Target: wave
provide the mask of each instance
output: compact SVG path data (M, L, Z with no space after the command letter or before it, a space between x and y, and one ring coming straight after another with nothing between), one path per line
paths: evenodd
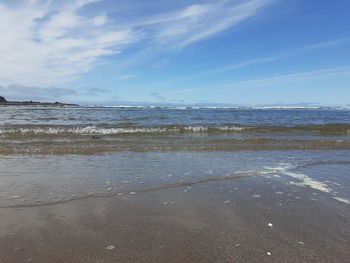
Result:
M168 133L240 133L244 132L257 133L267 133L306 132L317 133L349 135L350 133L350 124L328 124L326 125L292 126L236 126L232 125L216 126L178 126L174 125L168 126L117 126L113 127L89 125L85 126L16 126L0 128L0 136L6 136L17 135L21 136L38 135L107 135L147 134Z
M196 133L197 132L224 131L232 131L239 132L244 130L244 127L226 126L219 127L199 126L175 126L153 127L109 127L87 126L82 127L28 127L6 128L0 129L0 135L111 135L130 134L134 134L165 133L188 132Z

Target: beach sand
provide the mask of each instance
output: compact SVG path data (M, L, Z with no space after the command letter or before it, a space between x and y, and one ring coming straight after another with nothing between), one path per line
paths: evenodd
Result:
M147 184L140 187L140 182L126 182L127 186L122 195L110 189L116 195L103 197L93 196L61 203L40 201L22 207L19 200L17 208L0 208L0 262L167 262L346 262L350 257L350 213L349 204L334 199L327 193L313 188L288 183L290 178L283 176L255 176L239 177L228 180L206 181L185 185L180 181L177 186L151 190ZM130 189L148 189L149 191L130 192ZM169 180L180 180L174 176L168 175Z

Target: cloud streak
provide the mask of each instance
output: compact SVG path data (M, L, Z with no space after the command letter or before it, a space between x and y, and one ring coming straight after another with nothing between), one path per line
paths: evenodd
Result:
M169 45L173 48L182 48L188 45L211 37L219 33L227 30L240 24L250 18L255 16L265 7L273 1L269 0L252 0L237 2L227 1L219 1L212 4L196 4L188 6L180 10L174 12L163 14L146 19L134 25L140 27L150 35L156 42Z
M328 68L317 70L283 74L272 76L268 76L255 79L246 80L242 81L230 82L215 86L214 88L218 90L228 88L256 87L264 87L278 84L282 85L288 83L295 83L303 81L315 79L337 77L346 76L350 76L350 66L345 66L343 67L336 67ZM206 87L198 87L186 89L182 89L173 91L173 93L178 94L182 94L195 92L199 92L205 90L209 90L213 88L211 85Z

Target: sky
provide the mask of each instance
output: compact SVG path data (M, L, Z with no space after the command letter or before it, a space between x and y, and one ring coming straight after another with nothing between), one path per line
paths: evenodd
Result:
M128 103L201 104L259 105L264 104L295 104L350 105L350 1L344 0L329 1L325 0L312 1L298 0L218 0L214 1L172 0L0 0L0 94L11 100L27 100L60 101L84 104L117 105Z

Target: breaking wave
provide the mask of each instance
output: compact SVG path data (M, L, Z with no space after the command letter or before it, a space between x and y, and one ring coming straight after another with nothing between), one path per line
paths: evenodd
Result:
M226 126L220 127L198 126L176 126L154 127L108 127L86 126L83 127L28 127L6 128L0 129L0 135L67 135L109 135L132 134L138 134L161 133L191 132L193 133L202 132L218 132L222 131L233 132L240 132L246 129L242 127Z
M179 125L163 126L97 126L93 125L83 126L61 126L57 125L49 126L37 126L33 125L27 126L12 126L0 128L0 136L24 136L63 135L111 135L144 134L171 133L229 133L254 132L258 133L289 132L305 132L350 135L350 125L346 124L330 124L326 125L293 126L237 126L233 125L217 126L214 125L210 126L183 126Z

